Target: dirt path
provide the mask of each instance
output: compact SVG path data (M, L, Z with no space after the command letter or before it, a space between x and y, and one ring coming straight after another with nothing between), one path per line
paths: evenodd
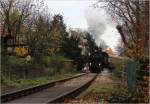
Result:
M118 90L118 87L119 89L121 85L121 81L119 80L114 79L114 76L110 73L106 72L108 71L104 71L100 74L99 74L90 87L83 93L75 99L66 100L66 102L71 103L94 103L92 102L96 103L94 102L98 103L96 102L101 103L105 103L105 99L106 101L108 97L109 96L114 92Z
M104 73L104 72L98 75L98 76L93 83L106 84L110 84L121 83L118 81L116 81L112 79L112 74L110 73Z

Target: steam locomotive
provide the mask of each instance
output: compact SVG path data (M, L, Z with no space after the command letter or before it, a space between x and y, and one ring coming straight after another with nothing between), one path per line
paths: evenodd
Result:
M95 50L95 52L91 54L88 58L88 61L86 63L84 68L88 69L90 72L95 73L99 73L105 69L103 68L107 68L111 73L114 68L115 67L111 65L109 61L109 55L107 53L100 50Z

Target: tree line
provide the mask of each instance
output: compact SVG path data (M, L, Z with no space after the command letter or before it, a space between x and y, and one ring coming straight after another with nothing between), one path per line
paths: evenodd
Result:
M79 31L71 29L68 31L63 19L63 15L59 14L52 15L49 11L49 9L45 6L44 1L40 0L1 0L0 3L0 22L3 26L4 27L1 35L1 39L3 40L2 45L2 50L3 48L2 54L6 55L8 54L9 40L13 48L22 46L26 46L28 50L28 53L38 61L42 56L46 55L50 55L59 54L64 55L64 56L74 60L78 60L77 57L81 57L83 54L86 55L90 52L92 52L96 46L95 42L92 36L88 31L84 31L80 30ZM85 52L81 52L83 51L83 46L85 50Z

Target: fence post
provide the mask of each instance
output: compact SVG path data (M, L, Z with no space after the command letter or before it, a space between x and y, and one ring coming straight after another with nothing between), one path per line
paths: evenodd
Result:
M136 71L139 67L139 63L135 61L131 60L128 60L127 63L127 82L129 90L134 90L136 86Z

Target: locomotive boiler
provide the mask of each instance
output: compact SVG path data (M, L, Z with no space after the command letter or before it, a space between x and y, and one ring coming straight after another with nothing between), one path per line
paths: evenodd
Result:
M104 68L106 68L110 70L111 72L112 70L111 66L110 68L109 59L109 55L107 53L100 50L94 50L96 51L89 56L89 60L88 64L90 72L95 73L101 73L99 72L103 71Z

